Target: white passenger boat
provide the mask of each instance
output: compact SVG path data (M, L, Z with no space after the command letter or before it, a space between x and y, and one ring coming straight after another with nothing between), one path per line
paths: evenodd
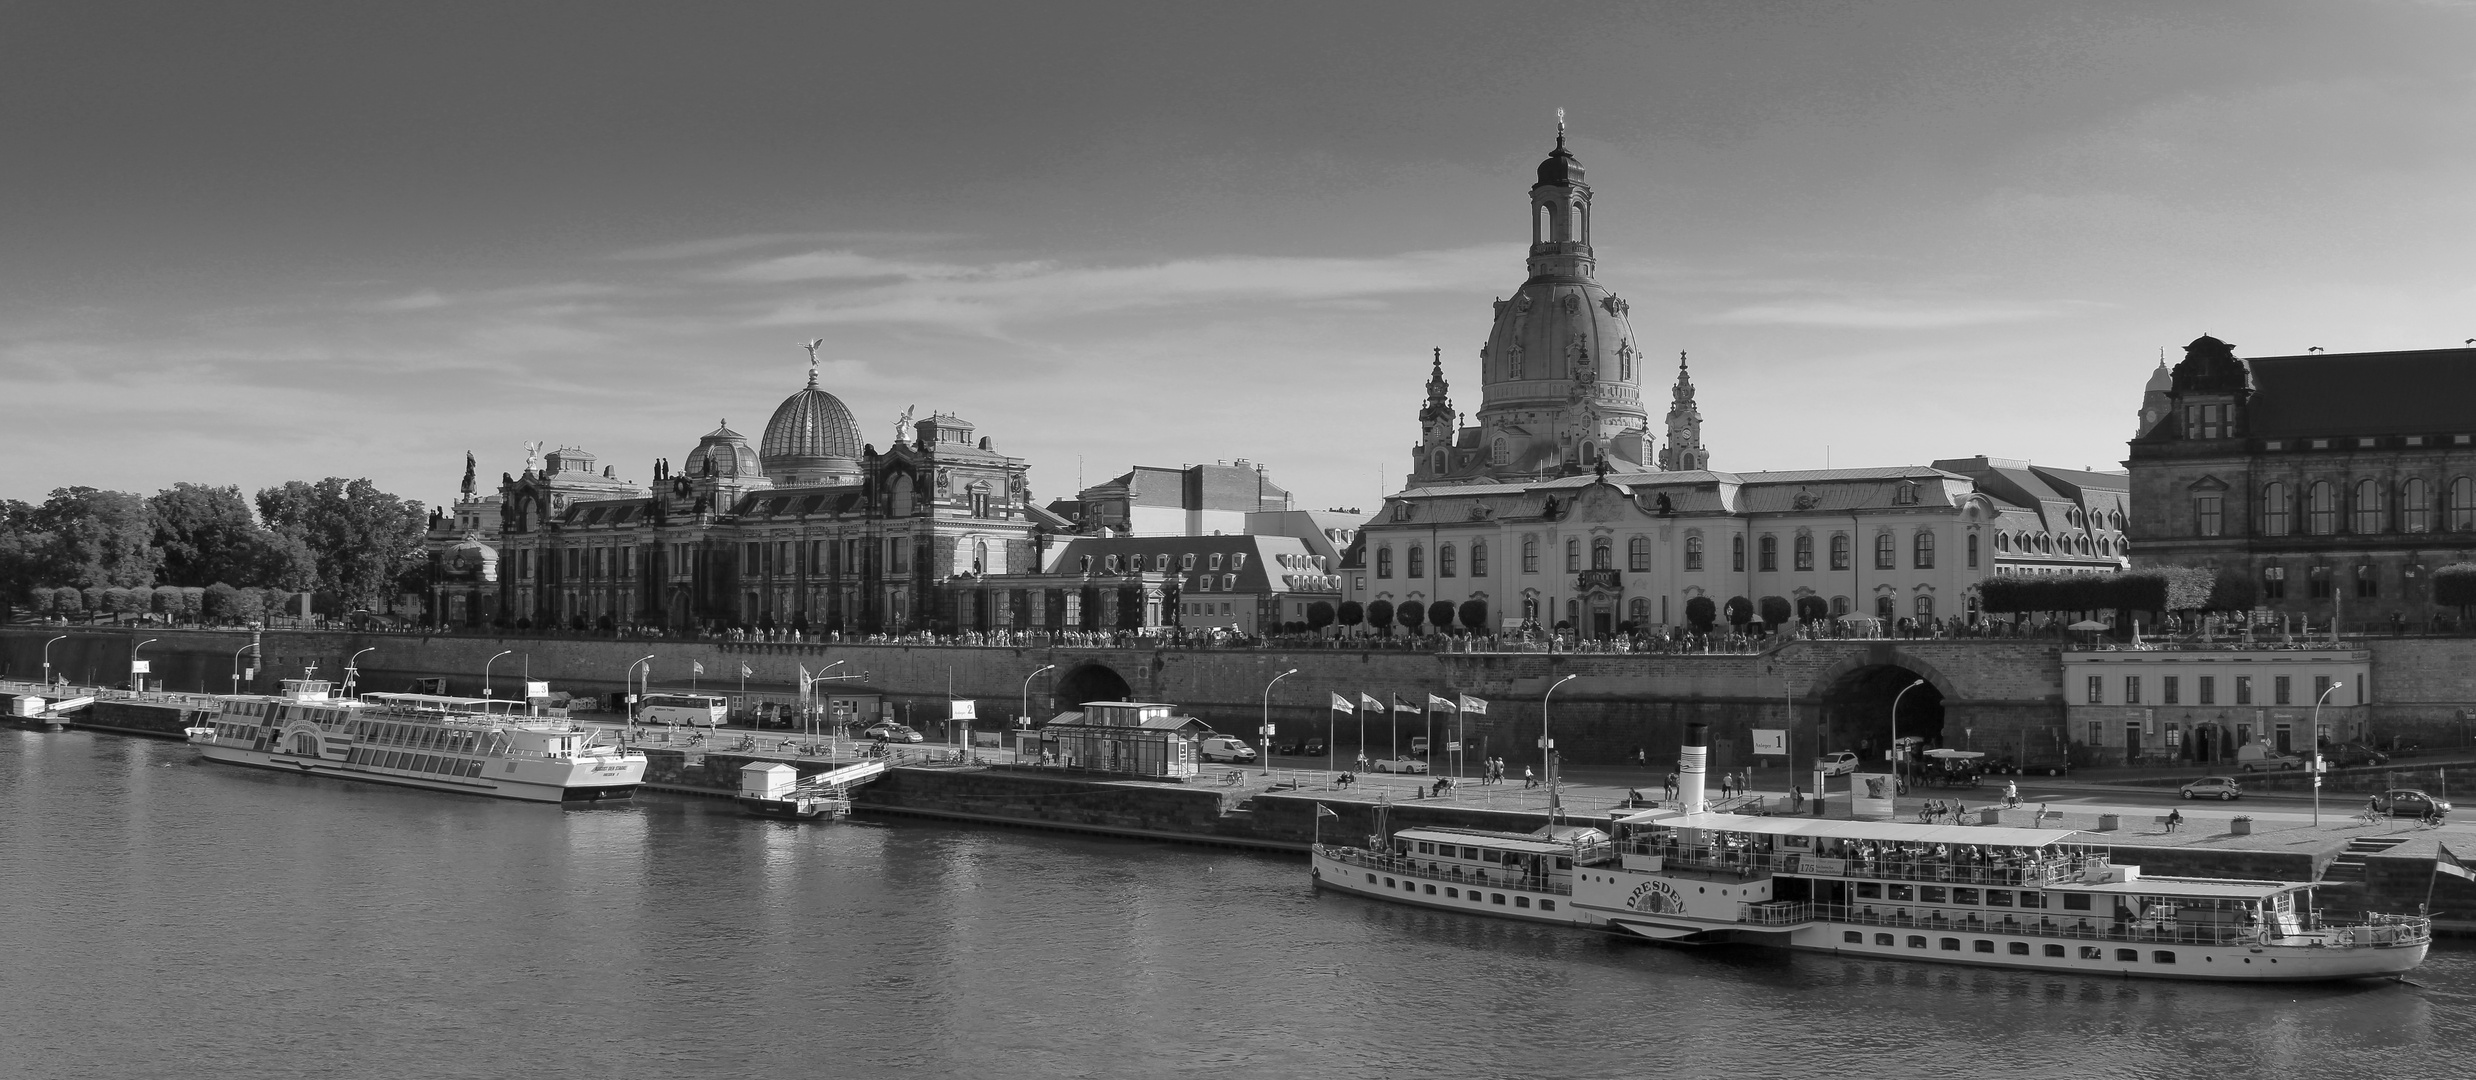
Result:
M565 803L628 799L643 780L646 760L642 752L604 743L601 734L558 715L538 715L524 702L420 694L372 693L355 700L337 696L330 681L288 678L277 695L221 695L221 713L188 730L189 740L210 761L345 779L540 802Z
M2372 914L2349 922L2323 918L2308 883L2147 876L2136 866L2111 865L2106 846L2075 842L2072 830L1770 817L1701 811L1703 767L1700 725L1691 725L1680 771L1682 806L1613 817L1609 829L1527 834L1407 828L1359 848L1317 845L1312 870L1317 886L1394 901L1574 925L1679 944L1741 943L1861 956L2067 972L2189 979L2295 981L2394 976L2421 965L2431 943L2430 919L2422 916Z

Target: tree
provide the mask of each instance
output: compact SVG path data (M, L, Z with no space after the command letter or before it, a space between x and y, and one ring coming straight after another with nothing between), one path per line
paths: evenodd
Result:
M1475 633L1483 633L1488 629L1489 615L1488 605L1485 600L1474 599L1464 601L1459 607L1458 619L1463 627Z
M28 512L24 531L41 536L31 552L36 570L46 580L83 587L152 585L161 556L153 545L152 520L144 499L128 493L81 487L55 489L43 505Z
M241 592L232 585L222 582L217 582L205 588L201 599L200 612L203 621L213 624L225 624L246 618L240 613Z
M1343 601L1338 606L1336 613L1336 622L1346 628L1360 626L1365 620L1365 608L1359 601Z
M1336 616L1335 608L1330 602L1316 601L1307 606L1305 623L1309 630L1320 633L1323 629L1333 624Z
M423 557L417 549L427 522L422 503L384 493L367 480L329 477L313 484L296 480L257 492L256 504L262 518L274 532L296 536L314 560L318 590L335 594L338 604L347 609L387 607L390 586L406 563Z
M316 570L304 545L289 541L262 526L237 486L214 487L180 482L148 499L156 546L163 552L161 579L170 584L198 587L217 581L280 585L289 588L308 588Z
M1717 608L1715 603L1707 597L1698 596L1689 599L1684 608L1687 622L1699 633L1709 633L1717 623Z
M148 609L168 622L177 620L182 606L182 595L180 586L166 584L157 586L148 593Z
M1754 610L1752 602L1743 597L1735 597L1726 603L1725 613L1730 626L1743 627L1752 621Z
M86 609L83 594L77 588L62 586L52 590L52 601L51 610L64 616L74 615Z
M1777 625L1787 622L1792 614L1788 599L1777 596L1765 596L1760 602L1760 612L1762 621L1768 624Z
M1416 600L1406 600L1396 607L1395 619L1404 629L1405 633L1415 635L1421 625L1427 621L1426 604Z
M1391 623L1394 617L1394 606L1390 601L1376 600L1367 604L1366 613L1369 626L1389 636Z

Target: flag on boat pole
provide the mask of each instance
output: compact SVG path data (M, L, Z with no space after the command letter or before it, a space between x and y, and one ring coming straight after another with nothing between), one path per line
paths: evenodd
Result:
M1319 801L1315 805L1316 812L1315 823L1315 845L1320 848L1320 832L1322 820L1326 818L1338 818L1338 814L1331 810Z
M1461 711L1481 715L1486 715L1488 710L1488 704L1485 700L1464 694L1459 697Z
M1337 818L1338 814L1323 803L1319 802L1315 804L1317 814L1319 818Z
M2451 853L2445 845L2437 844L2433 876L2429 878L2427 897L2422 910L2429 914L2432 894L2439 877L2446 874L2476 883L2476 874Z

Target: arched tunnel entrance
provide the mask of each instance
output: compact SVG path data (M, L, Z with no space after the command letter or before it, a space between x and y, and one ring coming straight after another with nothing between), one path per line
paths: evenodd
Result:
M1071 669L1056 685L1051 695L1053 710L1076 709L1088 701L1125 701L1131 698L1132 688L1125 679L1108 666L1094 662L1088 662Z
M1857 750L1867 770L1882 768L1884 753L1894 738L1892 708L1897 697L1899 710L1897 729L1899 738L1922 738L1924 747L1944 746L1944 697L1939 689L1915 670L1892 664L1876 664L1853 669L1834 682L1823 697L1824 742L1828 751ZM1902 690L1922 681L1902 697Z

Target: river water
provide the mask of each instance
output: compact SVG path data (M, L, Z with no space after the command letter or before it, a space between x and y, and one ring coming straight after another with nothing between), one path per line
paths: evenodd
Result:
M626 807L564 810L203 765L177 742L0 730L0 1075L34 1077L472 1077L915 1076L2232 1077L2466 1075L2476 1030L2476 950L2441 948L2409 985L2233 986L2079 978L1730 949L1686 950L1312 893L1299 858L891 819L797 824L743 819L728 802L651 794Z

